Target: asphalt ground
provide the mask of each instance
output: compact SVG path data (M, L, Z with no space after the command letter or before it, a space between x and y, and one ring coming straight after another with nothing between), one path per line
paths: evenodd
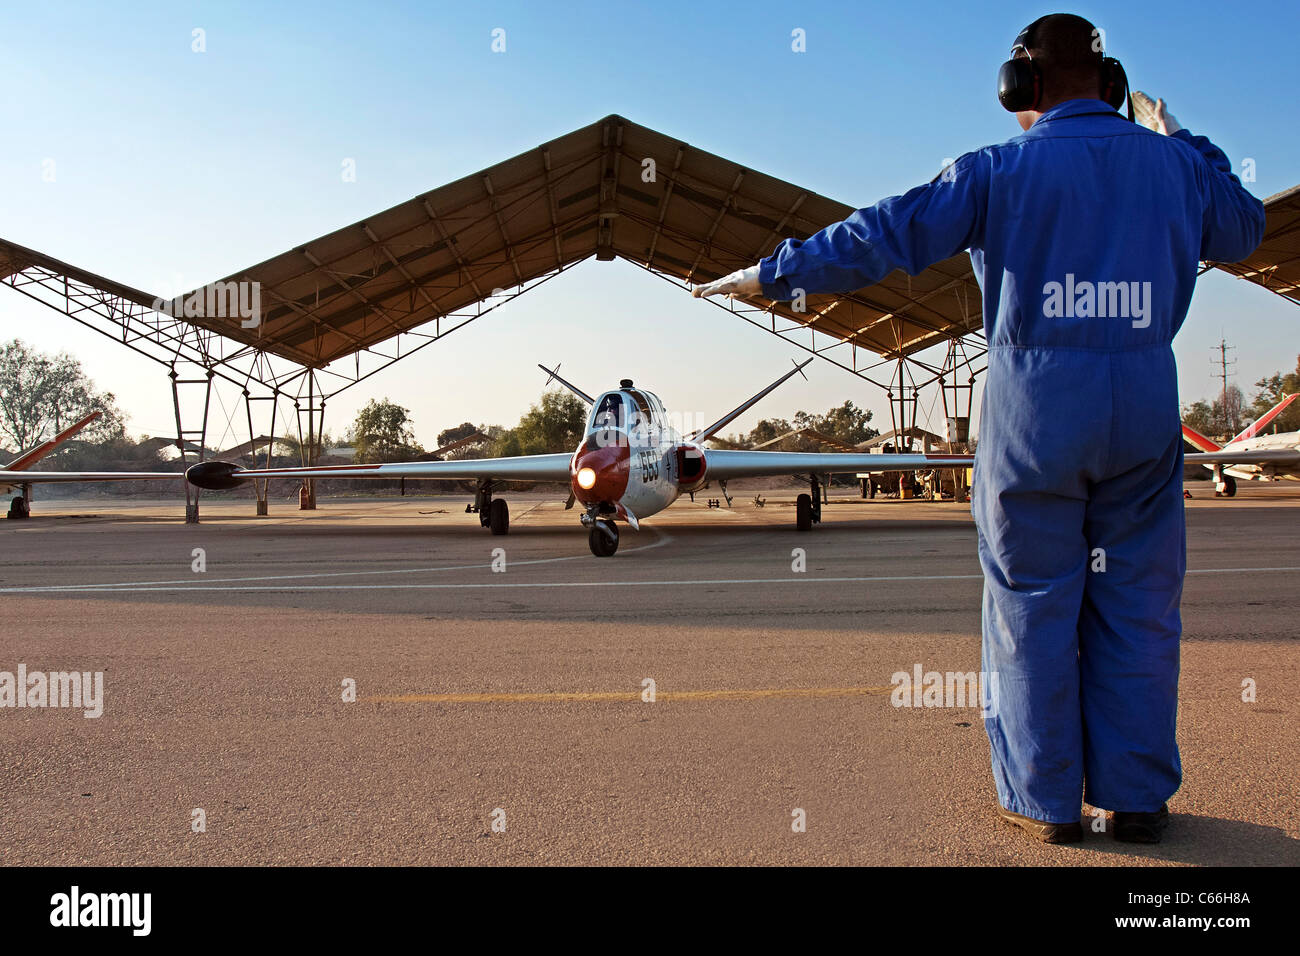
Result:
M1150 848L1117 843L1103 831L1074 846L1042 847L996 819L988 747L977 706L902 708L890 703L894 673L978 671L981 582L967 504L834 498L811 534L794 531L793 489L769 491L764 508L738 492L733 510L683 502L624 535L614 559L593 558L575 514L551 495L513 495L511 534L491 537L458 497L325 499L314 513L273 498L270 517L255 518L251 501L203 498L201 524L185 526L179 501L39 500L32 520L0 522L0 670L104 672L102 717L69 708L0 708L0 862L7 864L936 864L940 865L1300 864L1298 606L1300 485L1245 486L1234 500L1215 500L1207 483L1191 483L1179 731L1185 777L1165 843Z

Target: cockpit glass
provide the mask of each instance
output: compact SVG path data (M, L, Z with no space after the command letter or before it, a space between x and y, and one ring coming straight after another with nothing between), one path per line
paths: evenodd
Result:
M593 413L591 424L591 430L623 429L627 427L627 407L622 394L615 392L606 394L600 401Z
M629 390L626 394L630 396L636 404L637 409L640 413L638 417L638 424L647 425L653 422L653 415L651 409L651 405L646 395L638 390Z

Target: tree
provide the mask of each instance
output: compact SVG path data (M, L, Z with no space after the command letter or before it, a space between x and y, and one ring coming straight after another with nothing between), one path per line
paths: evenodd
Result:
M1258 418L1289 394L1300 392L1300 358L1298 356L1296 370L1290 373L1278 373L1257 382L1256 386L1259 390L1254 399L1249 411L1253 417ZM1266 430L1283 432L1300 430L1300 402L1295 402L1275 418Z
M502 456L544 454L571 451L576 447L584 432L588 411L586 404L567 391L551 390L543 393L540 402L531 406L515 428L501 436L497 443L496 454Z
M768 442L793 430L794 426L788 421L781 419L762 419L746 437L737 440L737 442L754 446Z
M415 441L413 429L408 409L391 402L386 398L378 402L372 399L359 412L348 434L348 439L356 448L355 461L360 463L394 461L414 457L424 451Z
M1214 413L1209 403L1203 400L1199 400L1190 406L1185 406L1182 414L1183 422L1196 431L1208 437L1215 434L1219 430L1214 420Z
M1230 437L1240 432L1244 426L1245 399L1241 389L1235 385L1230 385L1213 404L1215 420L1222 423L1221 432L1225 437Z
M1225 395L1221 394L1210 402L1200 400L1182 409L1183 422L1207 437L1222 441L1232 437L1243 429L1245 418L1251 417L1240 388L1230 384Z
M833 408L822 416L806 416L807 424L800 427L809 427L838 439L846 444L855 445L877 436L879 432L870 426L872 411L858 408L850 399L841 405ZM797 422L804 413L800 412L796 417Z
M471 422L465 422L460 425L441 431L437 437L437 446L440 448L476 434L487 435L487 441L482 439L449 451L443 456L448 460L468 460L484 457L504 431L500 426L475 425Z
M17 338L0 346L0 436L20 449L25 449L58 432L94 411L101 412L100 417L80 434L81 438L92 441L109 441L124 437L123 417L112 394L97 391L77 360L65 352L52 356L37 352Z
M446 429L438 433L437 440L437 446L442 447L467 437L479 431L479 427L470 422L465 422L460 425Z
M302 447L303 443L296 434L287 433L282 437L276 438L273 449L273 455L281 455L301 461L305 460ZM314 437L321 454L337 444L335 440L328 432ZM265 447L258 448L257 459L262 460L265 455ZM304 433L303 439L307 438Z
M518 438L513 430L507 430L498 440L494 449L496 457L513 457L522 454L522 447Z
M781 419L762 419L749 434L739 441L750 447L764 445L780 436L805 428L814 430L850 445L855 445L876 436L880 433L869 425L873 412L859 408L850 399L820 415L800 411L795 414L793 421ZM803 435L791 435L775 446L766 446L771 450L816 452L826 450L820 442Z

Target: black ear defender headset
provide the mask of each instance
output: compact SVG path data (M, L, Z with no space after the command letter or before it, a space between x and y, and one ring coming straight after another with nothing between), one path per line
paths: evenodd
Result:
M998 72L998 100L1004 108L1013 113L1037 109L1042 97L1043 87L1041 68L1034 62L1030 51L1035 42L1037 29L1048 16L1043 16L1020 32L1013 44L1010 58L1001 65ZM1100 79L1099 92L1102 100L1118 111L1128 97L1129 88L1125 71L1117 59L1107 56L1103 52L1099 54L1098 70ZM1131 99L1128 104L1128 119L1134 120Z

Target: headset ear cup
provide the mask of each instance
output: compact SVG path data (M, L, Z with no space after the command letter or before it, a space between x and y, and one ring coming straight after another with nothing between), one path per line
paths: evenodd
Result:
M1117 110L1123 105L1128 93L1128 83L1125 71L1119 61L1111 57L1103 57L1099 70L1100 78L1100 96L1108 105Z
M998 99L1002 106L1011 113L1036 109L1041 96L1041 73L1029 58L1017 57L1004 62L998 71Z

